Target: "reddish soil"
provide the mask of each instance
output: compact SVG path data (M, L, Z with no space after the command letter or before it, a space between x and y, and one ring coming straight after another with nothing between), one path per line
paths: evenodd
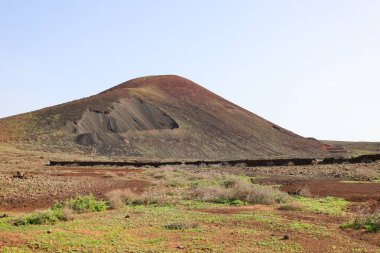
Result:
M130 189L135 192L141 192L151 184L146 181L133 179L127 176L133 176L134 173L141 173L141 170L133 169L126 169L104 168L99 169L91 168L56 168L43 171L39 170L35 172L27 173L25 178L16 178L12 175L0 175L0 189L3 190L0 196L0 211L23 212L48 208L56 201L62 201L80 195L92 194L98 198L103 198L107 192L118 189Z
M6 246L8 247L12 247L25 245L25 244L27 241L27 239L24 234L19 234L2 231L0 231L0 250L1 248Z
M311 180L309 181L297 181L281 187L280 189L291 194L296 194L302 189L308 189L312 196L332 196L344 198L350 201L358 202L359 201L376 200L380 201L380 183L348 183L330 180Z

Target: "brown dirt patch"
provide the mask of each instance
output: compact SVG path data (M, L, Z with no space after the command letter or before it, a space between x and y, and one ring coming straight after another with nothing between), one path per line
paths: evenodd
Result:
M336 181L328 180L330 181L314 180L315 181L309 180L311 181L300 181L291 183L287 185L282 186L280 189L291 194L297 194L301 189L306 187L309 191L312 196L322 197L327 196L332 196L344 198L350 201L354 201L355 202L359 201L374 200L380 200L380 183L348 183Z
M22 234L13 233L9 232L0 232L0 249L6 246L9 247L20 246L24 245L27 241L27 238Z
M147 181L127 179L107 178L88 176L62 176L62 177L46 175L35 175L26 179L20 179L7 176L0 176L0 211L25 212L40 209L48 208L56 201L62 201L80 195L92 194L98 198L103 198L106 193L112 190L119 189L130 189L135 192L141 192L151 184Z
M352 238L361 242L365 242L378 247L380 250L380 234L378 233L373 233L362 230L356 230L347 229L343 230L343 233L351 237Z

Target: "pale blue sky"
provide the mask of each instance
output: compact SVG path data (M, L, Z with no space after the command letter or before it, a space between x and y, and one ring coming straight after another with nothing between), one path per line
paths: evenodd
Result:
M118 1L72 0L59 1L41 0L0 0L0 118L96 94L119 83L139 76L161 74L177 74L190 79L241 106L263 117L303 136L312 136L320 139L380 141L380 0L263 0L259 1L185 0Z

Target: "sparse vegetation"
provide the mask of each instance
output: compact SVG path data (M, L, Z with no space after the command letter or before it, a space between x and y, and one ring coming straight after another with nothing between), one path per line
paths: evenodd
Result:
M126 204L129 205L165 205L171 203L165 191L160 191L156 188L152 188L140 194L133 192L129 190L118 190L112 191L106 194L110 208L116 209L121 207Z
M180 230L194 228L198 227L198 223L192 221L189 221L185 222L179 222L167 224L164 227L169 230Z
M280 205L278 209L280 210L287 211L300 211L304 209L304 205L300 203L294 202L289 202L291 203L287 203Z
M108 201L108 205L109 205L111 209L118 209L122 207L126 204L127 199L128 199L135 195L136 194L133 194L131 190L127 189L125 190L119 189L108 192L105 196Z
M252 184L247 178L230 175L221 177L218 183L211 185L193 184L191 188L189 189L187 194L188 198L217 203L227 203L235 205L242 205L243 203L250 204L266 204L283 203L289 200L288 195L270 186L265 186Z
M93 212L86 208L71 208L68 203L75 194L68 195L68 200L56 204L48 210L25 215L10 213L0 220L0 233L8 243L3 246L4 252L126 252L177 252L181 250L191 252L298 252L307 251L317 243L323 252L376 252L376 242L364 240L347 240L349 235L355 236L359 233L377 238L377 234L357 232L343 233L337 223L350 219L351 208L346 210L348 202L338 198L312 198L316 187L310 186L312 197L290 196L278 190L281 181L272 181L276 186L257 185L257 183L265 184L275 169L281 173L290 172L301 167L265 168L265 174L257 174L246 168L212 168L182 167L172 168L168 166L164 168L147 168L143 171L129 172L129 168L119 168L126 174L121 177L118 168L84 168L83 171L76 169L75 176L80 173L94 171L94 180L98 177L103 183L128 182L114 187L104 188L104 200L100 200L101 194L91 198L114 210L105 212ZM53 183L40 180L51 176L31 172L27 165L23 164L22 170L32 177L22 180L13 178L11 173L0 175L0 183L7 186L0 189L1 195L6 197L12 194L9 190L15 184L23 184L22 192L31 196L41 191L40 187ZM375 231L369 222L362 222L358 228L370 231ZM68 187L79 188L64 177L54 177L56 181L64 179ZM335 174L337 169L329 165L321 172ZM315 168L302 168L303 172L313 175ZM115 173L118 177L101 177L108 171ZM67 168L60 168L59 173L74 173ZM85 206L83 199L75 201L75 206ZM320 213L335 215L342 217L329 217ZM85 184L88 177L79 177ZM8 165L21 170L20 165ZM351 173L349 169L344 169L342 173ZM192 195L198 192L203 193L196 197ZM343 179L354 180L349 175ZM338 165L350 168L354 165ZM264 169L260 168L256 171L262 173ZM19 226L12 225L19 220Z
M60 220L64 220L64 215L62 209L49 209L49 210L41 212L35 212L22 218L16 220L14 223L15 226L30 225L38 225L53 224Z
M287 194L268 186L250 185L248 183L234 186L235 187L225 188L218 186L209 186L194 188L190 190L188 195L190 199L194 199L211 202L219 203L240 204L244 203L249 204L268 204L283 203L289 200Z
M380 232L380 212L377 212L366 214L362 212L359 212L353 220L349 222L347 222L341 225L341 228L363 229L367 230L369 232Z
M308 187L309 186L304 185L306 186L304 186L296 193L300 196L306 197L310 197L312 196Z
M344 214L344 211L348 204L349 203L345 200L341 198L332 197L318 198L311 198L299 196L295 199L303 205L306 210L318 213L320 213L332 215L336 215L336 216Z
M103 211L107 209L108 207L106 202L101 200L96 200L93 195L89 194L91 195L82 196L78 196L75 198L69 200L63 204L67 206L71 209L77 212L88 212L88 211L92 212Z
M53 224L59 221L69 221L73 219L74 212L80 213L85 212L94 212L106 210L108 207L104 201L96 200L91 194L86 196L78 196L65 202L56 202L53 207L45 211L39 211L18 219L14 223L15 226L28 225L38 225Z

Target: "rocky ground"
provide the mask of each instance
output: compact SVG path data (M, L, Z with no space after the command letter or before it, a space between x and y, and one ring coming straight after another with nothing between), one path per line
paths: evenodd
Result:
M131 168L97 167L46 167L47 162L53 155L34 153L19 153L0 149L0 252L50 252L54 251L101 252L380 252L380 234L366 231L365 229L342 229L341 225L355 218L359 214L375 213L379 208L380 194L380 163L303 166L263 167L252 168L242 167L185 167L145 168L139 169ZM61 201L80 195L92 194L99 199L104 199L106 194L117 189L124 190L128 189L136 194L149 193L164 192L165 203L150 205L127 205L117 209L94 213L75 214L73 220L44 225L30 225L19 227L13 225L14 220L28 215L35 210L46 210L56 201ZM214 186L216 178L228 177L232 174L241 180L256 184L267 185L291 194L290 210L279 204L271 204L211 203L190 199L183 194L197 185ZM327 196L335 196L341 198L332 198Z

